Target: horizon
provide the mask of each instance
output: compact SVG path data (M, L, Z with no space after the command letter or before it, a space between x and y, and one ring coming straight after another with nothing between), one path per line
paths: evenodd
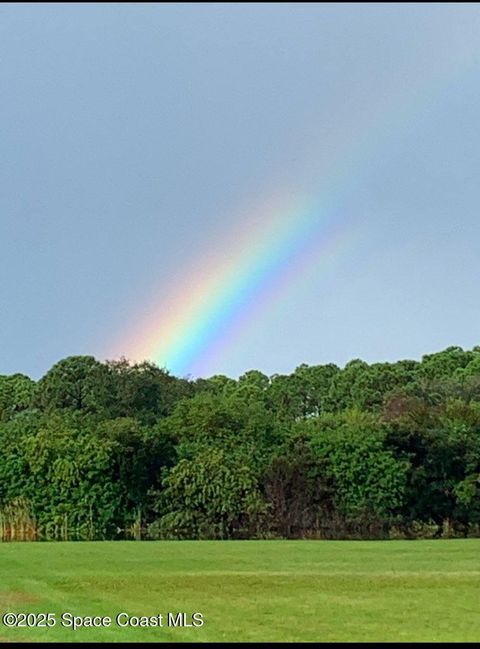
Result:
M126 361L130 366L146 363L153 364L159 369L176 378L191 381L202 379L208 380L216 376L223 376L236 381L248 372L253 371L259 372L270 379L276 376L289 376L295 373L295 371L301 367L319 367L329 365L334 365L340 370L344 370L346 366L353 362L358 361L366 363L368 366L379 365L392 365L403 362L410 362L420 363L427 357L453 350L460 350L463 352L480 352L480 344L474 345L471 349L462 347L458 345L451 345L443 349L430 351L426 352L419 357L415 358L400 358L387 360L369 361L359 357L353 357L344 363L340 364L330 361L318 364L298 363L293 369L280 373L267 374L260 369L255 367L251 367L245 370L242 374L235 376L216 374L203 377L195 377L188 375L181 376L173 373L166 367L162 367L152 360L146 359L134 361L125 357L115 358L100 359L90 354L77 355L81 357L92 357L97 361L103 363L112 363ZM35 381L39 381L54 366L58 363L68 358L77 357L73 355L56 360L46 371L43 375L37 377L33 377L22 372L13 372L8 375L21 374Z

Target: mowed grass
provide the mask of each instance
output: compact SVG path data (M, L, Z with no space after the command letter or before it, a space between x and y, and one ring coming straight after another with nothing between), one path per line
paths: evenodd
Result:
M413 541L230 541L46 543L0 543L0 611L56 613L57 625L52 628L9 629L0 623L0 641L300 641L480 641L480 539ZM66 611L79 616L114 616L123 611L136 616L152 616L168 612L203 613L205 622L201 628L119 628L114 621L112 627L100 629L82 628L76 631L60 626L60 615Z

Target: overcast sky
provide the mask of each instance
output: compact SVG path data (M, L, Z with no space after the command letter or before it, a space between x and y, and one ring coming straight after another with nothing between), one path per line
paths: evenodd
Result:
M480 9L479 5L303 4L234 5L50 4L0 5L0 373L24 372L37 379L58 359L75 354L92 354L102 359L112 351L112 341L128 335L150 307L158 313L163 295L175 289L175 282L237 230L242 211L287 186L294 195L322 197L334 185L335 210L355 242L341 249L328 276L312 263L246 324L208 372L234 376L255 367L269 374L292 371L299 363L343 363L357 356L370 362L411 358L452 345L471 347L480 343Z

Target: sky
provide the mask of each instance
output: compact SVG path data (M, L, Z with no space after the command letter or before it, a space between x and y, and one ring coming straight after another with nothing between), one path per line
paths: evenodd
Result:
M0 5L0 374L23 372L37 379L62 357L83 354L104 358L150 359L178 375L202 376L225 374L235 377L254 367L268 374L291 372L298 364L345 363L356 357L373 362L413 358L457 344L467 349L480 344L480 125L480 7L476 4L44 4ZM181 363L166 336L167 328L196 343ZM224 290L207 295L205 268L212 282L224 278ZM281 251L264 273L261 259L274 259L280 229L286 228ZM251 261L248 253L258 244L259 256ZM242 290L233 278L245 279Z

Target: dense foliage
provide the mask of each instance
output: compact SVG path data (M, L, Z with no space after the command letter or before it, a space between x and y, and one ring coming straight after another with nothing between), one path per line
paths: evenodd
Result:
M125 360L102 363L91 357L71 357L58 362L37 383L22 374L0 377L0 538L47 539L166 538L405 538L480 535L480 346L470 351L452 347L417 361L369 364L355 359L342 369L334 365L298 367L292 374L268 377L257 371L249 371L237 380L221 376L195 380L176 378L151 363L131 364Z

